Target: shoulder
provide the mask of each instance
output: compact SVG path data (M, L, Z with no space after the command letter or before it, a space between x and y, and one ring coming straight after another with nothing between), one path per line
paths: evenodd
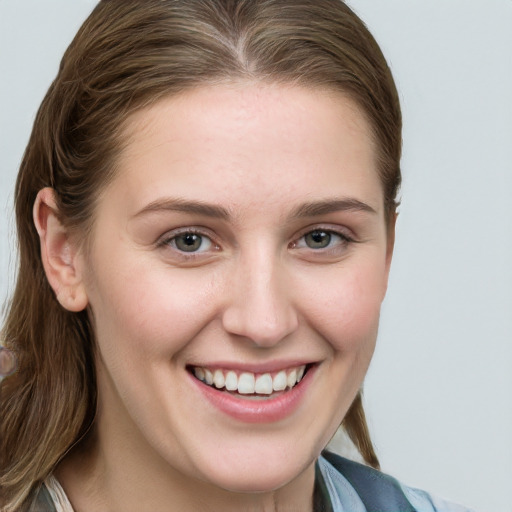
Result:
M407 512L473 512L469 509L452 503L447 502L424 491L408 487L392 477L365 465L349 460L329 452L324 452L319 460L319 466L333 502L333 509L342 512L346 510L363 511L368 510L384 512L394 511Z
M474 512L473 510L461 505L449 502L424 491L406 486L402 484L401 486L405 495L410 502L416 509L419 512Z

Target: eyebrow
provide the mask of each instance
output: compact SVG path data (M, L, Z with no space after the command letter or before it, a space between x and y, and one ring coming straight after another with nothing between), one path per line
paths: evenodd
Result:
M342 211L365 212L375 214L377 214L377 211L369 205L355 198L344 198L342 199L328 199L306 203L300 206L292 213L292 217L300 218L311 217Z
M193 201L177 198L166 198L156 200L150 203L134 215L135 218L151 212L171 211L194 214L226 220L230 217L229 211L223 207L217 205L206 203L199 201Z
M155 200L136 213L133 217L138 217L148 213L166 211L172 211L199 215L224 220L228 220L231 216L229 210L221 206L204 202L187 200L179 198L165 198ZM336 198L311 202L300 205L291 213L290 218L302 218L313 217L341 211L368 212L367 213L377 214L376 210L369 205L355 198Z

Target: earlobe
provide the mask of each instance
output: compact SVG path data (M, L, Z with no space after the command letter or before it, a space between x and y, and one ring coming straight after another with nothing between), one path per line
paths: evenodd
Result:
M33 209L33 217L36 229L39 235L42 261L48 281L55 293L58 301L65 309L75 312L81 311L87 307L88 300L83 280L80 251L72 241L69 232L62 224L59 218L54 189L44 187L38 194Z

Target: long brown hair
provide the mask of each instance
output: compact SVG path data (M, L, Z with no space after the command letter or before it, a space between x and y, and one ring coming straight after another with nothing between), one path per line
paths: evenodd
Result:
M86 311L72 314L61 307L47 281L40 257L39 240L32 221L32 208L39 189L53 187L62 223L86 236L94 220L95 200L116 171L116 157L124 144L119 135L129 115L161 98L197 86L242 79L294 84L332 89L350 96L368 118L374 137L388 218L395 212L395 200L400 183L401 119L398 97L391 73L377 43L357 16L340 0L102 0L84 23L62 59L60 69L39 110L16 182L15 203L19 250L19 263L17 283L2 333L4 343L19 354L19 371L2 383L0 402L0 446L2 503L6 511L21 509L30 491L49 475L68 450L81 439L95 418L96 389L93 360L94 334ZM347 431L368 464L379 466L369 435L359 394L343 422Z

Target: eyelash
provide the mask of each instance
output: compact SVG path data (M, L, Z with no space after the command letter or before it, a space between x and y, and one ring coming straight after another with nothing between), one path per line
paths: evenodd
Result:
M289 244L289 248L293 249L302 250L302 249L309 250L320 255L334 251L341 245L345 248L352 243L358 243L355 239L339 228L337 229L330 227L315 226L306 230L294 241ZM306 237L315 233L329 235L329 243L327 247L314 248L307 246ZM331 245L332 237L336 237L339 238L339 242ZM304 239L302 247L300 244Z
M213 248L216 250L220 249L219 245L215 243L214 238L209 234L205 233L205 231L201 229L188 227L173 232L164 236L162 239L157 242L157 248L167 248L171 247L181 257L190 260L200 257L204 252L190 251L192 252L183 251L176 246L176 239L184 235L194 235L200 237L203 241L208 240Z
M167 234L160 240L156 243L158 248L170 248L183 259L190 260L203 257L211 252L211 247L215 251L221 250L220 246L215 242L214 237L203 229L192 227L186 227ZM290 243L287 248L300 251L305 250L319 255L332 253L341 247L345 248L350 244L359 242L339 228L334 230L332 227L313 226L304 230L300 236ZM208 240L210 245L203 251L192 251L188 252L180 249L176 244L176 240L183 235L194 235L200 237L202 241ZM315 248L309 247L305 241L306 237L315 233L321 233L330 236L328 247ZM340 241L332 246L332 237L338 237Z

